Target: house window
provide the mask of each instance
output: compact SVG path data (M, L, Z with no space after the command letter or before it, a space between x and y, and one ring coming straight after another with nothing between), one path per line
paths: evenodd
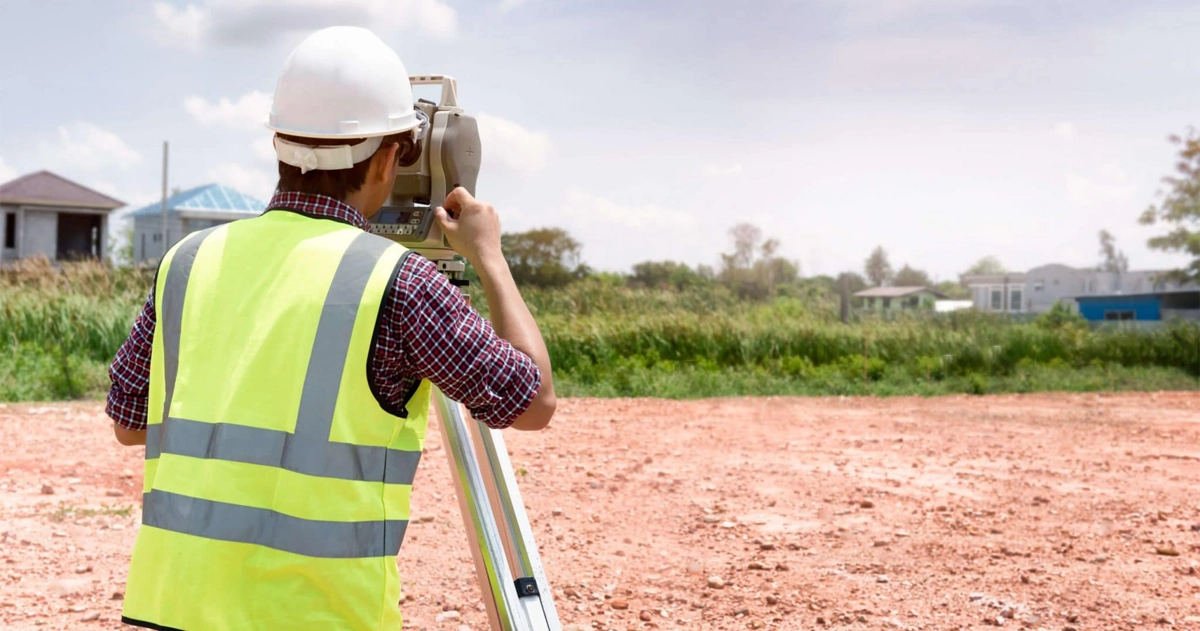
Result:
M1034 292L1042 292L1044 289L1044 281L1036 281L1033 286Z
M154 233L152 241L156 243L161 240L161 233Z
M1001 289L993 289L991 292L991 310L996 311L1001 311L1003 308L1003 294Z
M1135 312L1132 310L1106 310L1103 318L1107 321L1118 321L1135 320Z
M1020 290L1012 290L1010 293L1010 302L1013 311L1022 311L1022 306L1023 292Z
M16 224L17 218L16 213L10 212L6 214L4 242L4 247L10 249L16 249Z
M882 300L882 309L886 309L890 308L891 302L891 298L889 297L884 297Z

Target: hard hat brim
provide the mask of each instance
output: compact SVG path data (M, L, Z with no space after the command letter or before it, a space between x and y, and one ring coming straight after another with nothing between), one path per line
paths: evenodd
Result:
M402 122L387 129L377 130L332 133L328 131L321 131L306 129L297 129L279 125L273 125L269 119L263 124L266 128L278 133L298 137L318 139L334 139L367 138L397 134L417 129L421 126L421 121L415 110L402 117L398 117Z

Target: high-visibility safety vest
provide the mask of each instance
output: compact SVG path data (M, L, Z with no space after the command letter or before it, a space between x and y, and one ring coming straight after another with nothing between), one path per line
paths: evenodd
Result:
M377 400L368 377L372 338L384 296L408 253L402 246L344 223L277 210L187 236L163 258L156 284L157 322L153 341L142 520L128 575L122 621L155 629L194 631L371 631L400 629L400 582L395 560L408 522L411 486L426 434L431 385L422 380L403 409L387 411Z

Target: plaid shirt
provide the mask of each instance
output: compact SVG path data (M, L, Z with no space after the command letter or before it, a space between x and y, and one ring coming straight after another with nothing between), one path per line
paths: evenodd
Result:
M376 391L394 410L402 407L409 391L421 379L429 379L450 397L465 404L476 419L497 430L507 427L527 409L541 386L540 370L530 358L496 335L491 325L467 304L460 293L428 260L420 256L408 256L385 299L373 341L375 351L368 375ZM120 426L134 431L146 428L152 342L156 323L153 288L126 341L118 351L109 371L112 384L107 398L106 413ZM276 193L267 208L287 209L315 217L337 220L367 230L369 223L356 209L331 197L298 193Z

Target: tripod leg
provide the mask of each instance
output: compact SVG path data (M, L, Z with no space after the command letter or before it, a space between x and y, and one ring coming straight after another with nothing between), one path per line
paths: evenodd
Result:
M534 629L558 631L561 627L549 585L540 558L502 433L485 428L481 423L470 424L478 460L486 464L491 476L485 474L493 502L493 509L501 525L501 534L509 561L518 584L518 597L526 610Z
M435 399L466 531L491 628L495 631L562 631L540 562L503 442L498 433L484 427L466 414L461 405L435 389Z

